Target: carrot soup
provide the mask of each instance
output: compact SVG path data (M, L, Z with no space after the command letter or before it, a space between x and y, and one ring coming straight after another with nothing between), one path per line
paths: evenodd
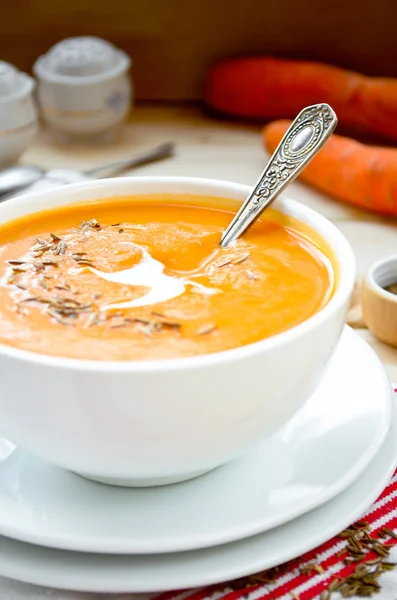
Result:
M221 234L230 222L239 205L225 199L190 196L153 195L116 198L60 207L29 215L0 226L0 344L47 355L81 359L123 361L181 358L223 351L259 341L291 328L309 318L326 304L334 292L336 268L332 254L324 242L306 226L269 208L246 234L230 247L222 250L219 245Z

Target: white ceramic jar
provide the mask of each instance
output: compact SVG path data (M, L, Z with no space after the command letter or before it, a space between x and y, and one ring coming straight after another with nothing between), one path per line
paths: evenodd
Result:
M63 40L50 49L47 54L39 57L34 66L34 72L38 80L38 97L42 113L45 121L59 131L70 136L94 136L105 133L111 133L126 117L130 109L132 94L132 86L128 73L132 61L125 53L106 41L95 37L77 37Z
M147 486L186 480L235 459L282 427L300 408L318 384L340 337L355 280L355 260L348 242L334 225L306 206L284 197L277 200L276 208L311 227L328 243L334 253L339 269L335 293L321 310L299 325L267 339L234 349L207 355L163 360L112 362L69 359L32 353L0 344L0 433L23 448L57 465L95 480L122 485ZM117 196L129 204L131 193L150 198L154 194L172 194L174 203L190 194L244 201L252 189L246 186L224 181L176 177L128 177L73 184L58 189L23 195L0 205L0 223L51 208Z
M33 97L35 81L26 74L19 71L10 64L0 61L0 168L6 167L15 162L32 141L37 129L37 113Z

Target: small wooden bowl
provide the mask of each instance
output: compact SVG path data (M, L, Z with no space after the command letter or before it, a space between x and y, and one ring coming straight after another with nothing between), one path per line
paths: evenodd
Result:
M397 347L397 295L385 290L386 287L397 283L397 254L383 258L375 263L368 271L363 283L362 302L364 321L373 334L381 340L393 346Z

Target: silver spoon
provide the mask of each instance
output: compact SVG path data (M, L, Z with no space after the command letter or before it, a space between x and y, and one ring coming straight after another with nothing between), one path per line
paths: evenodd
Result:
M296 178L322 147L334 130L338 121L333 109L328 104L319 104L304 108L295 119L279 144L254 188L228 227L222 235L220 245L224 248L228 247L254 223L263 212L292 181Z
M81 179L100 178L111 176L129 168L135 167L159 160L173 155L174 151L174 144L168 143L117 162L84 171L80 171L72 169L57 169L46 171L38 167L19 165L12 167L0 172L0 196L5 194L17 192L30 186L45 177L64 184L74 182Z

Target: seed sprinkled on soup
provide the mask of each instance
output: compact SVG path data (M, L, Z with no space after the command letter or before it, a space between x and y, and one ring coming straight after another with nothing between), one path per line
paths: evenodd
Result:
M262 340L303 322L326 304L333 292L334 274L330 253L308 228L274 211L270 211L230 248L220 249L219 238L236 210L235 202L190 196L184 197L160 196L111 199L57 208L27 216L0 226L0 343L47 355L94 360L148 360L186 357L223 351Z

